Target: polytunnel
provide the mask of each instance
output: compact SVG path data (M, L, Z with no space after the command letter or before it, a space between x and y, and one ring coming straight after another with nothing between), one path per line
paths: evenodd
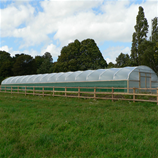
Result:
M146 66L138 66L134 67L112 68L108 69L88 70L85 71L67 72L54 73L44 74L33 75L19 76L10 77L2 81L1 85L8 86L59 86L64 87L62 86L71 87L115 87L132 88L134 87L139 88L154 88L158 87L158 78L155 72L150 68Z

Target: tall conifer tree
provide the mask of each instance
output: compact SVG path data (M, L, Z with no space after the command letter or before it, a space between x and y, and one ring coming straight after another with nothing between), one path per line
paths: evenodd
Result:
M142 64L150 67L156 72L158 73L158 22L156 16L152 21L152 30L150 40L146 40L142 43L141 43L140 47L144 50L144 52L142 60Z
M154 17L156 18L152 19L152 42L156 42L154 43L158 42L158 17Z
M149 26L148 25L147 19L146 19L144 14L144 10L140 5L139 9L138 14L136 18L136 24L134 28L135 28L135 32L133 34L132 46L131 51L131 58L134 66L135 65L141 65L141 62L144 51L141 46L140 46L143 41L145 41L146 37L147 37L148 29Z

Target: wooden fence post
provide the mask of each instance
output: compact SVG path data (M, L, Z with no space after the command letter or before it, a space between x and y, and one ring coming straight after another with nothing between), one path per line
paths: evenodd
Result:
M80 98L80 87L78 87L78 98Z
M133 88L133 102L135 102L135 88Z
M94 98L96 101L96 87L94 87Z
M11 95L12 93L12 85L11 87Z
M26 97L27 88L25 85L25 95Z
M53 96L54 98L54 93L55 89L53 85Z
M5 94L6 92L6 85L5 87Z
M66 94L67 90L67 87L65 87L65 96L67 96L67 92Z
M43 98L44 96L44 87L41 89L43 89L42 92Z
M19 93L19 85L18 87L18 95Z
M114 100L114 88L112 86L112 103Z
M158 104L158 87L157 89L157 106Z

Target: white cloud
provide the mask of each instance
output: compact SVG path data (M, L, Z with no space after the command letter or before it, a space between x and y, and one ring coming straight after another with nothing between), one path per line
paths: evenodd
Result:
M93 38L98 45L102 42L108 41L131 42L132 40L132 35L134 31L134 26L136 22L136 17L138 13L138 9L139 5L142 5L144 9L145 15L147 17L149 25L151 25L151 19L158 15L157 14L158 2L155 0L148 0L139 4L130 4L131 0L124 0L102 1L104 0L97 1L85 0L81 1L77 0L61 0L57 1L53 0L50 1L46 0L39 2L42 8L43 8L43 12L38 12L37 15L34 15L35 9L31 4L16 3L9 6L7 8L1 9L1 33L2 37L15 37L22 38L23 42L20 48L32 46L37 45L43 43L48 46L42 50L43 54L47 50L52 53L52 56L55 56L59 54L58 48L52 43L53 39L57 40L61 43L60 48L77 39L81 41L87 38ZM110 60L114 61L118 50L119 54L123 48L117 48L112 51L115 56L110 56ZM56 35L50 39L48 35L53 33ZM25 24L26 26L22 28L17 27L22 24ZM97 8L97 13L98 14L92 9Z
M130 54L130 48L128 47L118 46L116 47L110 47L107 49L103 51L103 55L104 59L108 62L107 63L111 62L116 63L116 60L115 62L116 58L116 56L117 58L120 53L127 54L131 55Z
M52 53L51 54L53 58L55 57L59 57L57 56L60 55L60 48L57 47L53 44L51 44L49 45L41 51L41 55L44 55L45 51L46 52Z
M34 8L32 6L28 5L24 6L26 5L19 5L17 6L12 5L8 6L8 7L4 9L0 9L1 14L0 15L1 23L0 27L1 31L1 35L2 37L13 36L14 38L14 34L13 33L16 28L22 24L26 24L27 25L29 21L30 21L32 16L34 12Z
M6 45L1 47L0 46L0 50L3 51L9 52L10 50L8 46Z
M18 51L20 50L13 50L12 46L10 49L7 45L0 47L1 52L2 51L5 51L9 53L10 53L10 54L12 57L16 55L14 54L20 54L24 53L25 54L29 54L33 57L34 57L39 53L37 51L32 49L33 50L27 51L29 50Z

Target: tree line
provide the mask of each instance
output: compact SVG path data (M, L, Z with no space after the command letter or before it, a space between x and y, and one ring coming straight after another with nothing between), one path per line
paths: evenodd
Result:
M53 62L53 60L52 56L49 52L45 52L43 56L35 56L34 59L31 55L23 54L16 54L13 58L8 52L2 51L0 51L0 82L4 79L10 76L18 76L23 75L40 74L58 72L76 71L79 70L98 69L107 67L107 63L104 59L98 47L93 39L86 39L81 42L77 40L63 47L61 51L60 55L57 60L57 62Z
M133 66L144 65L148 66L153 69L157 74L158 72L158 17L153 18L152 21L152 28L151 35L148 39L147 35L149 31L148 30L149 27L147 19L145 17L143 6L142 8L140 5L139 9L138 14L136 18L136 24L134 27L135 31L132 36L132 42L131 53L130 55L121 53L120 54L116 59L116 64L110 63L109 63L108 67L118 67Z
M53 62L52 56L49 52L45 52L44 55L32 57L31 55L23 54L17 54L11 58L10 52L0 51L0 83L4 79L10 76L15 76L35 74L40 74L58 72L65 72L70 71L102 69L108 68L119 67L132 66L145 65L151 67L158 74L158 18L153 18L152 23L152 28L151 37L147 38L147 35L149 26L146 18L145 17L144 10L140 5L139 9L138 14L136 18L136 25L134 26L135 32L133 33L132 40L131 55L121 53L116 59L116 64L110 62L108 65L94 40L92 39L86 39L80 42L77 38L74 42L70 43L62 48L59 56L58 57L57 62Z

